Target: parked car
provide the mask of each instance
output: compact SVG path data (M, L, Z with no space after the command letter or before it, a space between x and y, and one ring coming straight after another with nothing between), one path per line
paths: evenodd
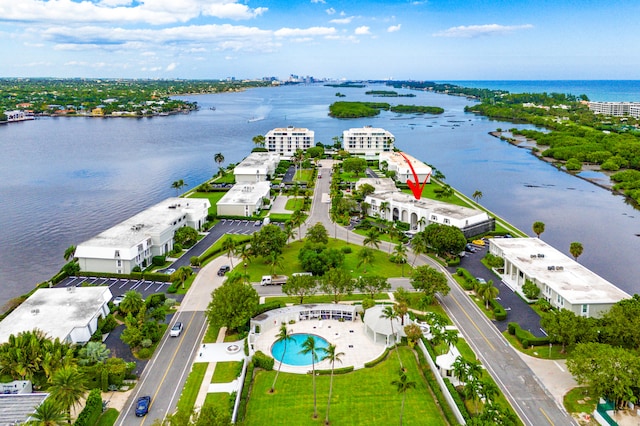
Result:
M138 399L136 406L135 412L136 416L141 417L146 415L149 411L151 401L151 397L149 396L143 396Z
M169 275L173 274L176 270L173 268L169 268L164 271L165 274Z
M124 296L123 295L119 295L114 298L112 303L116 306L120 306L119 305L122 301L124 298Z
M218 276L224 276L226 272L230 271L230 266L228 265L224 265L220 267L217 273Z
M480 285L483 285L487 283L485 279L481 277L476 277L476 279Z
M182 322L176 322L170 331L170 337L179 337L183 328L183 326Z

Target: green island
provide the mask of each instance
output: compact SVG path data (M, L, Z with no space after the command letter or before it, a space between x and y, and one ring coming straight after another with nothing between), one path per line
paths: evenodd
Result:
M72 79L4 78L0 81L0 122L7 120L5 112L17 109L23 110L33 115L54 115L77 116L87 115L99 107L101 116L142 116L186 112L197 109L197 103L171 98L176 95L233 92L255 87L271 86L271 82L258 80L244 81L209 80L139 80L117 79Z
M378 115L383 110L397 113L440 114L444 112L443 108L432 106L402 105L391 106L389 103L359 102L354 102L338 101L330 105L329 110L329 116L336 118L351 118L372 117Z
M373 90L365 92L366 95L378 96L383 97L415 97L416 95L411 93L407 94L399 94L399 93L395 91L379 90Z
M345 88L362 88L366 87L366 85L361 83L357 83L345 82L346 83L341 83L325 84L326 87Z

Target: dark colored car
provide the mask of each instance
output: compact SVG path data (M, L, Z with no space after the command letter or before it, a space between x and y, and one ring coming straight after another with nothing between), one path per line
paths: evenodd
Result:
M151 401L151 397L149 396L143 396L138 399L135 412L136 416L141 417L146 415L149 411Z
M221 266L217 273L218 276L224 276L226 272L230 271L230 266L226 265L222 265L224 266Z

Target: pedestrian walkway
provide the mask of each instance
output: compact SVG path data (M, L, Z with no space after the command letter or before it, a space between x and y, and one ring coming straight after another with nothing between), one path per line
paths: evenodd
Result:
M541 359L530 356L519 351L516 351L522 359L534 373L547 391L562 408L564 396L569 390L579 386L567 368L565 360L555 360Z
M287 202L289 198L290 197L281 195L276 197L274 201L270 210L271 213L287 214L288 212L289 214L294 213L285 209L286 203Z
M224 392L229 393L240 391L240 380L236 379L231 382L225 383L211 383L212 378L218 362L242 361L245 358L243 341L231 342L224 342L224 338L226 333L226 327L221 327L215 343L202 344L194 363L201 362L207 362L208 366L201 384L195 403L196 410L202 407L208 393L220 393Z

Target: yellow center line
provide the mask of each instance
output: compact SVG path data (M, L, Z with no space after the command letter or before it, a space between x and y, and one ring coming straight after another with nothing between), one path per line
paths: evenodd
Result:
M495 351L495 348L485 335L478 326L471 318L466 311L458 301L455 296L451 295L451 297L454 301L459 307L464 314L473 325L476 329L477 331L491 348L491 349Z
M165 372L157 388L157 389L152 398L152 402L155 401L158 394L174 362L182 343L181 341L176 348L167 367ZM196 311L194 311L188 324L183 330L183 332L189 327L194 319ZM145 422L148 417L144 417L140 425L144 425ZM183 333L180 338L182 340ZM150 406L149 409L150 412Z
M544 408L539 408L541 412L547 420L551 425L555 425L554 424L552 421L543 409Z

